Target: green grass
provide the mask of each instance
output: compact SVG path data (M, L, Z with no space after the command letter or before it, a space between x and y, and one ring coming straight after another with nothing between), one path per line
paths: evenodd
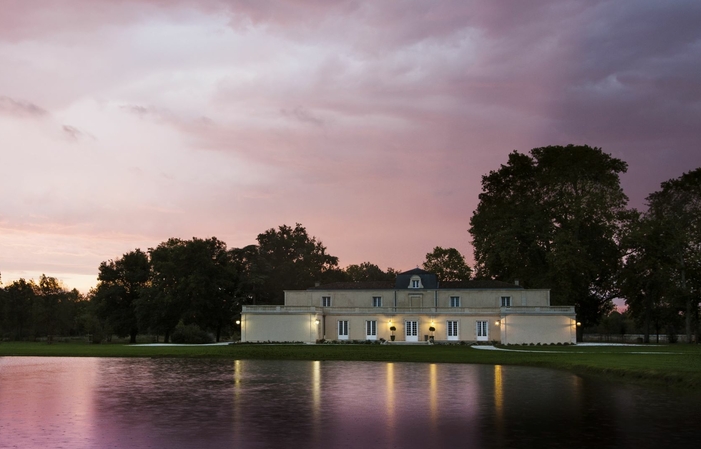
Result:
M511 346L507 348L526 352L491 351L475 349L468 346L424 345L244 345L218 346L180 346L158 347L132 346L121 344L53 343L2 342L0 346L0 356L120 357L166 357L288 360L325 360L484 364L534 366L568 370L575 373L603 376L609 379L632 383L686 390L701 391L701 345L690 345L589 347L575 346Z

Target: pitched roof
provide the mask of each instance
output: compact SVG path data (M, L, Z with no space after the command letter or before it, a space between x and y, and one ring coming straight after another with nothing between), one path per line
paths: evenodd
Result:
M417 268L412 269L401 273L398 274L400 275L410 275L435 274L422 269L421 269L417 267Z
M320 285L309 288L308 290L369 290L390 289L394 289L394 281L364 281L362 282L338 282Z
M439 287L441 289L523 289L523 287L512 283L502 281L490 280L470 280L466 281L446 281L440 282Z
M379 290L388 289L392 290L396 289L395 282L391 281L365 281L361 282L337 282L311 287L307 290ZM470 280L468 281L444 281L439 283L438 289L523 289L523 287L507 282L491 280ZM431 289L435 287L427 287ZM411 273L412 275L417 273Z

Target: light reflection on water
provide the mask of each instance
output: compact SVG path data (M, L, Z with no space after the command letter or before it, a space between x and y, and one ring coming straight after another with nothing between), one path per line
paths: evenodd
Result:
M581 378L564 372L524 367L435 364L347 362L245 361L170 359L28 358L0 358L0 447L43 448L93 448L278 447L333 448L356 447L629 447L696 446L701 435L695 423L701 409L698 398L687 398Z

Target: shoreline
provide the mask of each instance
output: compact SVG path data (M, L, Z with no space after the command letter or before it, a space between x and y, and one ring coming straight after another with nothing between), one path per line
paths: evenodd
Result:
M142 344L132 345L113 343L108 344L66 343L2 342L0 346L0 358L25 356L44 357L75 357L216 358L220 359L354 361L480 364L543 367L569 371L578 375L590 375L617 382L648 387L701 393L701 345L593 345L581 344L570 346L519 346L475 347L464 345L372 345L362 344L318 345L230 344L226 342L208 345Z

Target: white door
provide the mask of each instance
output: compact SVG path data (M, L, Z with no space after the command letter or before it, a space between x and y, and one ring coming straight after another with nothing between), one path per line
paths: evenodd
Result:
M418 342L418 321L405 321L405 341L409 341Z
M349 338L349 330L348 321L346 320L342 320L344 321L339 320L338 323L338 340L348 340Z
M447 321L447 340L452 341L457 341L459 340L459 336L458 321Z
M476 324L476 340L479 341L488 341L488 321L477 321Z
M375 320L369 320L367 321L366 322L366 339L369 340L377 340L377 321Z

